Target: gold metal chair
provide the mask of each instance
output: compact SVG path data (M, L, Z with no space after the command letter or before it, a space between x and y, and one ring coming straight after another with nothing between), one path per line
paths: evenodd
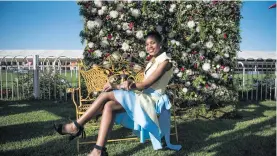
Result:
M76 112L76 119L77 119L82 116L91 105L96 98L102 90L105 83L109 82L111 77L117 76L121 77L119 76L123 73L121 72L116 72L115 73L114 68L110 69L108 69L98 66L94 66L90 69L86 71L83 62L79 62L78 65L78 87L76 88L68 88L66 92L71 93L72 97L72 100L75 106ZM126 75L128 76L124 78L126 79L132 79L136 82L142 82L144 77L144 73L142 69L140 72L139 72L134 75ZM173 109L174 121L175 133L171 134L172 135L176 134L175 135L178 143L178 136L176 118L174 100L174 98L171 98ZM137 137L134 137L130 138L120 138L111 140L107 140L107 142L123 141L128 140L139 140L141 139ZM80 141L80 137L77 137L77 150L79 153L79 145L83 144L96 143L96 139L95 141ZM84 90L82 90L82 79L84 80L86 89L86 95L84 95ZM85 138L85 133L83 133L81 138ZM124 71L124 73L133 73L128 71ZM122 76L120 81L124 81ZM95 127L99 127L98 124L97 126L93 126ZM174 86L168 86L172 88ZM77 97L76 99L76 95L77 93Z

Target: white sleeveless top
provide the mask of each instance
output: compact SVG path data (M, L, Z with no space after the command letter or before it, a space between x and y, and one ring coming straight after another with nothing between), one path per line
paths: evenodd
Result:
M171 69L165 72L162 77L159 78L155 83L150 86L150 88L154 89L156 91L161 94L165 94L164 93L166 89L167 85L172 77L173 75L173 68L171 68ZM144 73L145 74L144 79L146 79L157 69L160 64L166 60L170 60L168 61L171 62L171 58L165 53L167 52L163 52L163 53L159 55L159 56L154 59L154 61L151 61L147 64L146 69Z

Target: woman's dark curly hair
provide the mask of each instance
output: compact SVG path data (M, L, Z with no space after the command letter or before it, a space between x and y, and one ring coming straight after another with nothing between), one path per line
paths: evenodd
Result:
M163 39L162 38L161 34L155 31L150 31L150 33L149 31L145 37L146 40L148 37L152 37L153 38L160 44L161 44Z

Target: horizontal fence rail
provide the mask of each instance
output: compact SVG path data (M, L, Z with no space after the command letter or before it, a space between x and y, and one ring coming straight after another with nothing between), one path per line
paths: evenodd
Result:
M38 99L67 101L69 97L66 92L66 88L73 87L77 87L78 75L77 59L63 56L59 57L49 57L37 56L37 65L32 64L36 61L34 56L20 56L12 57L8 56L2 57L0 55L0 100L20 100L33 98L37 96ZM238 90L240 100L246 100L244 101L253 100L257 101L264 100L276 100L276 60L270 59L265 60L259 59L237 59L235 70L234 68L233 82ZM36 87L36 77L35 71L38 71L38 84ZM38 92L35 92L34 88L38 88Z

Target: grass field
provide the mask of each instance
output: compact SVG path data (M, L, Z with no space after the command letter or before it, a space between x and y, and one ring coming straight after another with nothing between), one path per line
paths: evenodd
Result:
M248 156L272 156L276 154L276 106L275 101L266 101L258 103L240 103L238 107L238 113L240 118L227 119L223 117L214 119L196 118L189 116L189 111L178 118L179 142L183 147L180 151L162 150L154 151L150 142L141 145L138 141L131 141L112 143L107 144L109 155L116 155L121 156L130 155L145 156L152 155L165 156L178 155L183 156L187 155L192 156ZM56 103L49 101L0 101L0 156L7 156L28 155L37 156L48 155L53 156L76 155L85 156L91 150L93 145L82 145L78 154L76 148L76 139L69 143L66 136L61 136L54 132L53 127L53 123L66 122L68 118L75 119L75 114L73 104L69 103ZM131 131L124 129L117 125L111 136L125 136L130 135ZM95 137L98 132L89 125L86 127L89 138ZM176 143L173 136L171 142ZM227 111L225 108L221 111Z

